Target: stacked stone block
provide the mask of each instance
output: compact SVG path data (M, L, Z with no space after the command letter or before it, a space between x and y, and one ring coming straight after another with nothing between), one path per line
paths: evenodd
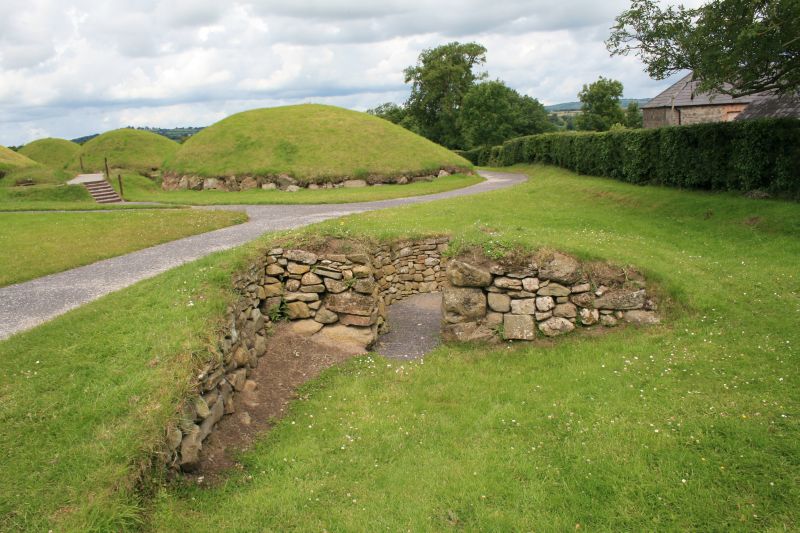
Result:
M354 188L386 184L405 184L423 181L432 181L436 178L450 175L455 172L469 172L468 170L448 167L432 173L428 172L410 173L394 176L371 175L364 179L356 179L349 177L343 177L305 181L298 180L287 174L260 176L251 175L207 177L169 173L165 173L162 180L162 189L167 191L180 190L215 190L236 192L254 189L275 190L290 192L296 192L302 188L315 189Z
M577 260L557 252L550 254L539 266L533 257L525 266L513 268L505 267L498 262L482 261L478 264L456 259L450 262L446 271L448 282L443 292L443 337L447 340L472 341L488 341L498 338L530 341L539 336L553 337L574 331L577 326L590 327L598 324L609 327L616 325L620 320L642 324L658 323L653 301L648 298L643 280L621 282L613 279L605 280L608 285L593 283Z

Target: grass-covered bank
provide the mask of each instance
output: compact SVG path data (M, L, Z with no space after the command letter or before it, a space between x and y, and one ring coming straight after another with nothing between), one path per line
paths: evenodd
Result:
M170 204L195 205L223 205L296 204L332 204L375 201L432 194L466 187L484 181L480 176L459 174L438 178L430 182L422 181L404 185L385 185L356 188L345 188L312 190L303 188L296 192L254 189L236 192L210 190L198 191L187 190L179 191L164 191L157 182L143 176L134 174L126 174L123 178L124 197L129 201L149 201ZM118 183L113 183L115 189L119 191Z
M158 244L244 222L247 218L246 213L234 211L156 210L147 211L138 210L103 213L0 213L0 249L4 251L0 258L0 287L73 268Z
M399 365L376 357L357 360L310 384L290 415L242 459L245 468L215 489L166 484L151 500L126 491L137 464L156 440L187 377L185 361L214 337L209 325L223 310L231 268L244 252L234 251L196 262L110 296L0 344L0 446L8 451L0 461L0 522L20 530L121 530L139 520L144 530L444 530L605 530L791 530L798 527L800 472L798 359L800 304L800 204L636 186L573 174L553 167L519 167L533 178L510 190L348 217L314 226L309 233L378 238L451 232L458 242L477 242L496 254L513 244L551 247L620 264L633 263L672 300L663 326L645 330L629 329L594 338L565 338L551 347L484 348L465 346L441 348L420 363Z
M207 356L207 348L230 296L230 272L236 269L247 250L240 249L204 258L98 300L28 332L0 342L0 449L0 531L128 531L141 524L143 501L135 489L139 473L145 468L154 450L162 444L163 431L177 404L187 390L196 356Z

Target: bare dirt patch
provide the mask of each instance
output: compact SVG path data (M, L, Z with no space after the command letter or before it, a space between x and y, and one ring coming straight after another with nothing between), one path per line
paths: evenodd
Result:
M203 446L200 469L191 476L202 479L204 483L214 482L224 471L241 467L235 458L238 453L247 449L256 437L261 436L275 425L285 415L289 402L297 398L297 390L299 386L317 377L321 372L358 354L339 347L322 344L289 332L285 324L280 324L269 338L267 351L249 377L248 385L234 399L235 413L222 418Z

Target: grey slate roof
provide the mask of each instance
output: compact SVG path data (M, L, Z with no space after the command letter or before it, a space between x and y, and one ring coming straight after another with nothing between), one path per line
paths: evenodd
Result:
M692 81L692 74L690 73L655 97L642 107L644 109L650 108L671 107L681 107L707 105L716 105L736 103L749 103L762 97L755 95L735 98L728 95L695 91L700 81Z
M743 120L761 118L795 118L800 119L800 95L785 95L781 96L767 95L758 98L747 106L734 120Z

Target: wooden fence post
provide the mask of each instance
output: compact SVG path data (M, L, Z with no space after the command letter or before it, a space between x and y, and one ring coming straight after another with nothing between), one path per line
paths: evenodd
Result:
M80 163L80 167L82 172L86 171L85 170L84 166L83 157L81 154L79 157Z
M120 196L124 201L124 193L123 186L123 182L121 174L118 174L118 181L120 192Z
M104 157L104 158L105 171L106 179L110 181L111 177L110 178L110 174L107 157Z

